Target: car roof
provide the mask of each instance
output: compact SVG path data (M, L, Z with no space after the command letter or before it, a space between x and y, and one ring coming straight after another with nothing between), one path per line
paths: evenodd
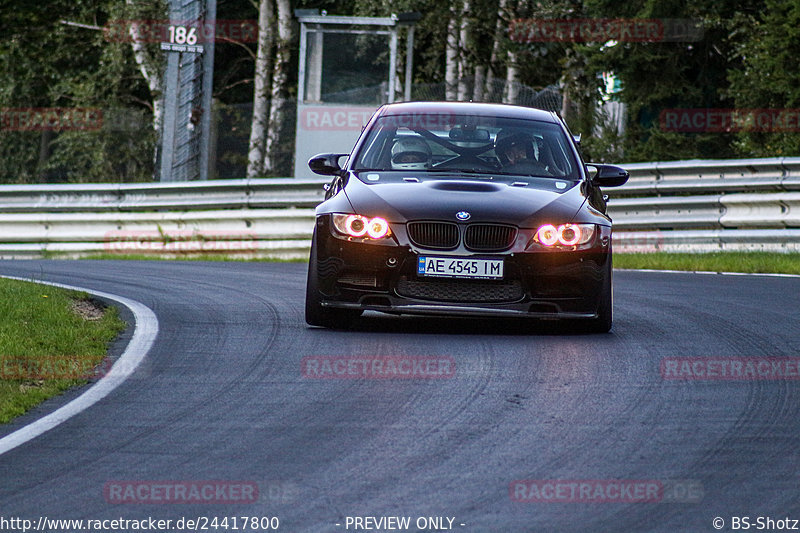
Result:
M557 114L553 112L538 109L507 104L460 102L403 102L383 105L378 111L378 116L389 116L415 114L460 114L506 118L513 118L533 120L555 123L559 122Z

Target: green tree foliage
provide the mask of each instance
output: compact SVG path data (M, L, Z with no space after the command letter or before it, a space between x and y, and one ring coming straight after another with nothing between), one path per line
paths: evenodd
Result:
M599 17L650 20L664 20L675 19L702 23L703 33L701 40L650 42L625 41L597 49L593 59L597 68L613 72L622 81L622 90L618 97L627 107L627 116L624 149L625 160L670 160L700 157L731 157L735 155L731 145L731 136L720 132L698 133L686 133L673 131L661 124L662 112L673 109L716 108L730 107L731 103L723 94L727 86L726 71L730 60L727 21L735 10L734 2L667 0L657 2L649 0L635 0L624 4L607 0L586 0L587 10L592 16Z
M125 2L109 0L58 0L47 2L29 2L22 0L9 0L0 12L0 27L8 29L0 43L0 106L4 114L3 132L0 138L0 182L29 183L33 182L136 181L152 179L155 136L148 113L151 96L135 66L129 44L108 37L101 28L114 18L125 18ZM47 128L25 125L36 116L55 117L51 108L59 108L57 125ZM85 116L81 110L91 113L92 121L68 123L71 117ZM149 13L162 12L157 1Z
M567 107L562 111L574 132L583 134L586 156L597 161L634 161L704 158L800 155L800 138L796 119L790 131L688 132L671 130L661 120L666 109L800 109L800 5L797 0L560 0L450 0L446 2L430 0L294 0L292 7L324 9L331 15L387 16L393 13L417 11L423 15L415 30L414 82L419 88L444 81L448 20L456 12L466 26L466 38L459 50L463 73L489 75L502 84L512 57L519 83L537 89L559 84ZM52 0L45 2L2 0L0 11L0 108L4 120L0 137L0 183L107 181L151 181L158 135L151 126L154 97L137 66L130 44L109 38L99 29L116 20L164 20L166 0ZM216 46L214 95L220 111L235 109L238 117L222 112L217 160L224 168L219 177L242 177L247 150L248 106L252 101L255 43L226 43ZM512 40L507 27L510 19L621 19L698 21L702 26L700 38L657 42L596 42ZM9 125L17 109L102 109L102 128L27 131ZM622 87L612 98L624 104L627 112L622 132L604 111L602 73L614 73ZM218 2L218 20L257 20L257 4L249 0L226 0ZM151 62L163 60L156 43L147 48ZM289 80L297 80L297 49L293 50ZM416 96L428 98L435 93L420 91Z
M732 22L731 29L735 37L740 37L733 49L736 65L728 69L730 84L728 95L740 110L770 110L760 117L775 116L777 121L744 120L742 130L737 135L734 146L738 153L754 157L773 156L800 156L800 69L797 61L800 56L800 3L796 0L766 0L763 9L757 13L739 13ZM743 112L742 117L756 117Z

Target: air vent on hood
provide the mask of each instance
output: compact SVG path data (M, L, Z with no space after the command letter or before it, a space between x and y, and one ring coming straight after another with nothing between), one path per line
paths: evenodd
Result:
M478 192L496 192L501 190L501 187L492 183L469 181L456 181L443 180L430 183L431 187L438 190L449 191Z

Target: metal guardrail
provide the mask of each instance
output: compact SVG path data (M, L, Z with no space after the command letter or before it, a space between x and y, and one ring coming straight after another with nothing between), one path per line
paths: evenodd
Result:
M268 179L221 180L196 182L140 184L76 184L42 185L0 185L0 213L77 212L139 211L156 210L198 210L259 208L314 207L323 200L324 194L322 187L328 180L303 180L290 178Z
M789 228L800 228L800 157L726 160L699 160L630 164L624 166L632 176L625 186L606 190L610 197L609 212L615 222L615 243L617 250L638 251L664 250L669 251L759 250L782 251L800 251L800 233Z
M616 249L635 251L667 250L672 251L751 250L800 251L800 235L789 228L800 228L800 157L786 158L656 162L624 165L632 176L626 185L607 191L610 196L609 213L614 220Z
M0 257L78 256L95 253L162 253L178 255L200 252L237 256L260 255L295 257L306 256L313 227L313 207L323 200L325 179L273 179L227 180L181 183L135 184L19 185L0 186ZM736 249L800 251L800 158L665 162L623 165L632 173L628 185L610 190L609 212L615 223L615 250L620 251L702 251Z
M688 194L783 191L800 191L800 156L791 158L774 158L723 160L697 160L645 163L638 163L623 165L631 175L627 185L608 191L613 197L628 196Z
M0 257L82 256L100 253L123 254L153 253L180 256L197 253L222 254L238 257L267 256L290 258L306 256L313 227L314 207L324 199L323 184L328 181L284 179L223 180L203 182L142 184L9 185L0 187Z
M609 204L609 212L615 222L615 229L648 229L735 228L773 228L800 227L800 191L789 193L768 193L760 194L750 193L715 195L632 198L623 198L612 200Z

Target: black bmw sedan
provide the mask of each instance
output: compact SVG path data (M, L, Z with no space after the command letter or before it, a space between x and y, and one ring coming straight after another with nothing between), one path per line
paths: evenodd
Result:
M314 173L332 176L324 201L317 208L308 273L305 309L306 322L313 326L344 327L366 310L394 313L574 319L588 331L607 332L612 326L612 231L601 187L623 185L629 176L619 167L583 163L577 143L557 113L508 105L446 102L415 102L384 105L369 120L351 154L321 154L308 161Z

